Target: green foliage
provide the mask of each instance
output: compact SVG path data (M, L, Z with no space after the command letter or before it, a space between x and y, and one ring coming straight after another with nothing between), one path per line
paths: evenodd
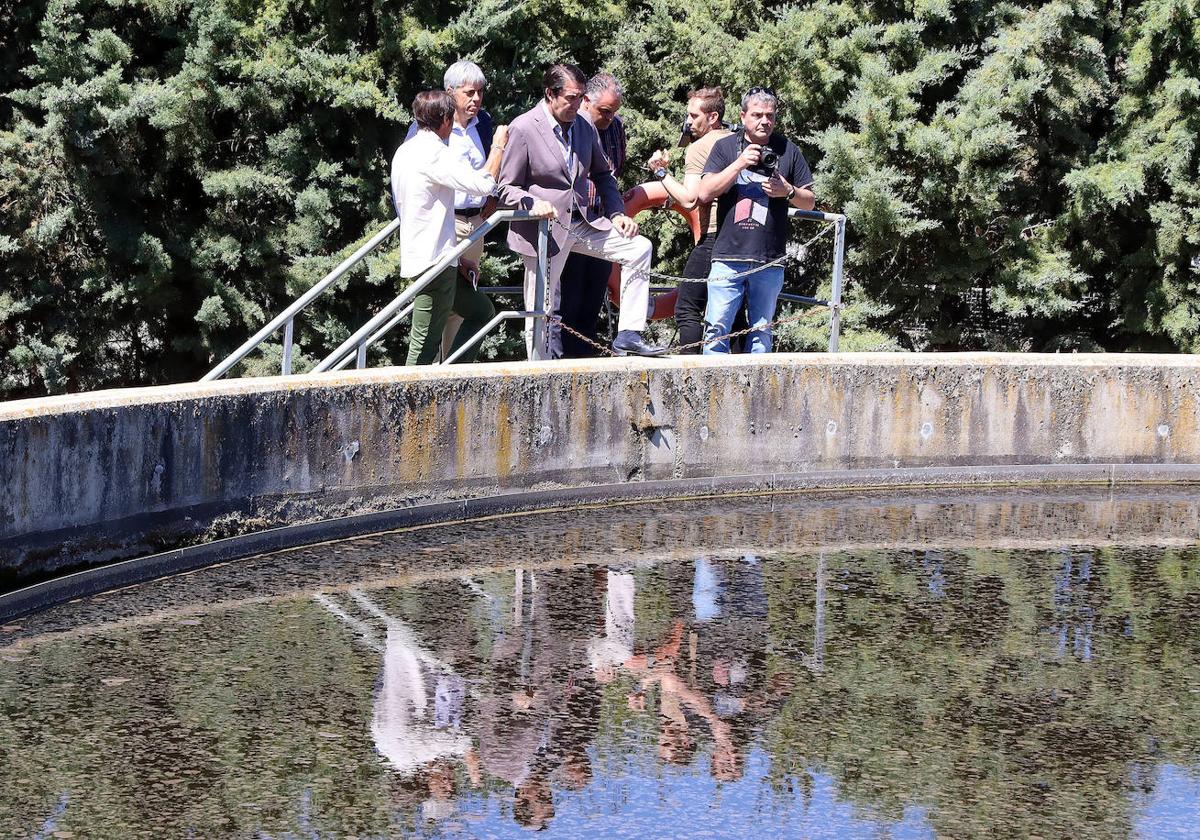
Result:
M534 101L544 64L560 58L615 72L626 84L630 150L625 186L643 179L638 163L671 140L688 87L719 82L732 92L765 82L783 96L782 124L814 164L821 205L850 215L845 346L865 349L1200 350L1200 21L1196 0L1139 0L1112 7L1081 0L866 2L730 2L482 0L435 4L218 0L38 0L0 9L0 381L3 397L196 378L388 219L387 164L410 119L405 104L457 57L472 57L490 74L489 108L505 121ZM382 253L297 323L297 342L316 357L395 293L395 254ZM682 228L662 215L646 221L662 268L680 268L688 247ZM820 317L783 330L780 349L819 349ZM829 273L827 241L788 289L810 294ZM515 263L495 246L484 264L484 283L512 283ZM378 363L401 357L403 327L372 351ZM515 330L487 350L501 356L519 354Z

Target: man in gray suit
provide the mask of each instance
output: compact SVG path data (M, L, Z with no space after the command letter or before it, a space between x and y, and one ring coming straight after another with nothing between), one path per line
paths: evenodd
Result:
M623 264L619 331L612 347L617 354L660 355L667 350L647 344L641 334L646 325L649 296L649 275L652 247L648 239L638 235L638 224L625 214L620 192L594 126L578 114L588 80L578 66L558 63L545 72L543 101L512 122L500 174L500 194L502 205L528 207L538 199L551 203L558 215L550 230L547 312L558 310L561 272L570 252L585 253ZM536 277L537 222L512 223L507 242L525 263L525 304L528 311L533 308ZM546 346L535 348L532 343L531 321L527 320L527 349L531 358L561 358L561 332L555 322L546 330ZM601 211L589 207L589 178L600 198Z

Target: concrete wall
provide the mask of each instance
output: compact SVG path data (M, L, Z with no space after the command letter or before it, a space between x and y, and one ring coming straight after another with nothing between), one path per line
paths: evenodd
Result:
M22 574L99 561L255 529L435 501L567 486L818 471L902 471L914 468L998 465L1200 464L1200 362L1189 356L950 354L796 354L722 359L688 358L460 366L452 369L394 369L123 390L0 404L0 571Z

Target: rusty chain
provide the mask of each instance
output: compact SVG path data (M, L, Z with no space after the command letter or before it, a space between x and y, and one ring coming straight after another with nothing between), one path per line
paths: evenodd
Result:
M825 307L814 307L799 313L773 320L759 327L751 326L744 329L682 345L668 346L668 355L675 354L717 341L737 338L759 330L771 330L776 326L799 321L819 313ZM560 316L548 316L547 324L554 324L595 349L609 356L616 357L621 356L610 347L594 340L564 323Z
M630 264L584 252L601 259L628 268L644 272L652 280L668 281L676 284L683 283L707 283L708 278L690 278L673 275L651 269L637 269ZM749 276L767 268L786 265L789 261L800 262L799 257L793 257L791 253L787 253L774 260L758 265L753 268L722 277L722 280L734 280ZM805 242L788 250L799 253L805 251L811 245L834 229L833 224L826 224L818 233ZM573 227L555 218L550 219L552 224L570 233Z
M802 320L819 313L820 308L813 308L803 312L771 321L760 327L748 327L744 329L682 345L668 346L668 353L673 354L699 347L717 341L737 338L761 329L770 330L777 326ZM803 251L835 228L832 224L827 224L814 236L775 260L758 265L751 269L722 277L724 281L740 279L777 265L784 265L790 260L800 261L791 254ZM549 315L547 319L547 325L553 324L603 354L612 357L620 356L611 347L597 341L566 324L559 316ZM676 283L707 283L709 278L689 278L672 275L650 269L640 269L651 278ZM570 233L572 227L553 217L551 223ZM629 264L614 260L606 260L626 268L633 268Z

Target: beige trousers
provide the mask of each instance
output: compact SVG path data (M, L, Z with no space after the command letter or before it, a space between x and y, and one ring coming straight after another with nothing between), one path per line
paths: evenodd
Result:
M458 332L463 322L463 317L452 311L442 332L441 351L437 361L443 361L449 354ZM461 243L485 221L481 213L468 218L461 217L456 214L454 218L455 225L456 241ZM460 259L465 259L473 261L478 264L482 258L484 250L484 240L481 238L461 255Z
M550 258L547 277L547 298L544 311L553 312L559 307L562 271L570 252L587 254L622 264L618 329L641 332L646 326L650 296L650 281L646 270L650 268L652 259L652 243L642 235L627 239L615 230L601 231L581 221L573 225L563 249ZM561 331L558 324L548 324L544 334L543 347L533 347L533 318L526 318L526 336L527 356L532 359L561 358ZM525 268L524 291L526 311L533 311L536 298L536 258L522 256Z

